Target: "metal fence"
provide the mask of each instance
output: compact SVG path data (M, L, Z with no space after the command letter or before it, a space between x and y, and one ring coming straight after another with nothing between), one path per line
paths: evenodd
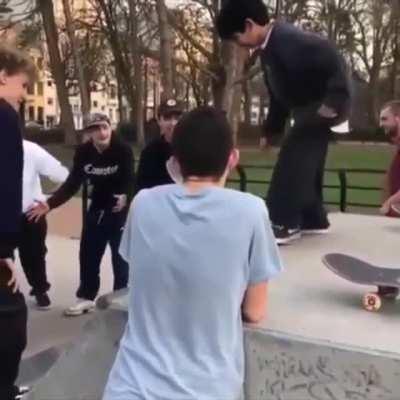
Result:
M369 202L362 203L349 200L349 190L376 192L382 192L382 186L375 186L350 184L348 178L349 174L376 175L383 175L387 172L385 170L371 169L337 169L329 168L324 171L330 173L337 174L338 178L339 184L324 184L324 189L333 189L339 191L339 202L327 201L324 204L338 206L342 212L346 212L348 207L373 208L380 207L381 203L367 203ZM270 180L249 179L249 170L273 170L275 165L239 165L236 170L237 172L238 178L232 178L227 182L231 183L238 184L240 190L245 192L248 191L249 184L261 184L266 186L270 184Z

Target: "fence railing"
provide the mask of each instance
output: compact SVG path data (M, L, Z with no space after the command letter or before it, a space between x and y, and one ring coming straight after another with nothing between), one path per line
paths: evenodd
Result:
M364 203L349 200L349 190L355 191L382 192L382 186L355 184L350 184L348 178L350 174L370 175L383 175L387 172L384 170L374 169L329 168L325 169L325 173L337 174L339 184L324 184L324 189L339 190L339 201L326 201L325 204L338 206L342 212L346 212L348 207L373 208L380 207L381 203L371 202L362 202ZM253 179L249 178L248 170L274 170L274 165L247 165L243 164L238 166L236 170L238 178L232 178L227 182L231 183L238 184L240 190L245 192L248 191L249 184L258 184L266 186L270 184L270 180L266 179Z

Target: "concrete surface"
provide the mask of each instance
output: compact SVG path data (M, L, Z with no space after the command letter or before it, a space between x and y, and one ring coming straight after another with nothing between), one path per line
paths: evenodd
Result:
M377 265L394 268L399 265L398 243L400 234L400 221L396 219L345 214L331 214L332 231L329 235L304 238L294 245L282 248L282 255L286 269L282 275L270 284L270 297L268 305L268 318L256 329L278 331L285 335L302 337L299 351L303 355L310 351L310 359L318 365L330 356L335 369L340 366L340 362L331 357L338 349L349 348L351 352L362 353L359 371L363 372L371 362L370 356L387 357L380 352L390 352L390 361L400 355L400 341L397 336L400 329L400 303L385 303L381 312L377 314L365 312L361 306L361 297L367 291L374 289L353 284L338 277L324 267L321 261L322 255L329 252L342 252L357 256ZM30 302L29 329L29 342L25 358L45 349L67 343L76 344L82 328L92 317L84 317L69 319L62 317L62 310L73 301L78 279L78 241L58 236L50 236L48 242L49 277L53 286L50 292L54 306L50 312L42 312L34 309L34 305ZM102 265L102 284L101 293L107 293L112 288L110 258L108 252ZM369 397L355 395L344 399L393 400L389 397ZM325 397L303 397L321 400L341 400L341 397L330 397L327 391ZM400 373L397 362L390 369L399 379ZM274 346L268 338L262 347L267 351ZM265 397L273 399L293 400L285 395L284 397ZM63 400L79 400L74 397L57 397ZM22 286L24 293L29 292L25 281ZM374 358L371 365L381 365ZM324 349L318 357L318 352L322 345ZM343 359L351 362L351 357L347 356ZM400 387L397 394L400 399Z

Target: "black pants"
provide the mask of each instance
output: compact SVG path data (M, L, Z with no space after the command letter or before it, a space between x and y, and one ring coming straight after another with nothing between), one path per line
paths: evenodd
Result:
M119 247L121 239L123 226L125 225L126 213L113 213L109 211L102 211L90 210L87 215L85 225L82 232L80 247L80 286L77 292L77 297L82 299L93 300L97 297L100 285L100 266L107 244L110 245L112 256L112 264L114 276L114 290L119 290L127 287L128 281L128 265L119 254Z
M9 272L4 266L0 266L0 361L0 400L9 400L14 399L16 389L15 384L18 374L22 354L26 346L27 340L27 310L24 297L20 292L15 294L6 286L10 276Z
M27 218L24 216L21 228L21 238L19 246L19 253L22 266L28 282L32 289L30 294L34 295L46 293L49 289L50 285L47 280L46 267L46 261L45 259L47 251L46 244L45 244L47 233L47 222L45 218L41 218L38 222L29 222Z
M267 200L272 223L290 228L304 227L315 228L328 226L327 215L323 205L323 185L324 171L329 142L331 137L330 127L331 125L328 121L321 118L309 118L297 123L292 127L283 144L273 174Z

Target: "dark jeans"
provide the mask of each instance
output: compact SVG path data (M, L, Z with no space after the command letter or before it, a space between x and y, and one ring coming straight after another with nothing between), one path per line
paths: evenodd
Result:
M273 174L267 199L271 220L274 225L280 225L289 228L305 227L312 228L324 227L328 225L327 215L323 205L323 181L325 164L329 142L332 134L329 129L331 125L326 119L318 118L306 118L294 124L283 143Z
M34 295L46 293L49 289L50 285L47 280L46 267L46 261L45 259L47 251L46 244L45 244L47 233L47 222L45 218L41 218L38 222L29 222L25 216L24 216L21 228L21 238L18 250L22 266L28 282L32 289L30 294Z
M21 293L14 293L6 286L10 276L6 267L0 265L0 361L0 399L9 400L14 399L15 391L15 382L17 378L22 354L26 346L27 338L27 310L24 297Z
M109 211L102 211L90 210L87 215L85 225L83 229L80 245L80 286L77 292L77 297L82 299L93 300L97 297L100 285L100 266L107 244L110 245L112 257L112 264L114 276L114 291L126 288L128 283L129 267L119 254L119 247L126 218L126 213L113 213Z

